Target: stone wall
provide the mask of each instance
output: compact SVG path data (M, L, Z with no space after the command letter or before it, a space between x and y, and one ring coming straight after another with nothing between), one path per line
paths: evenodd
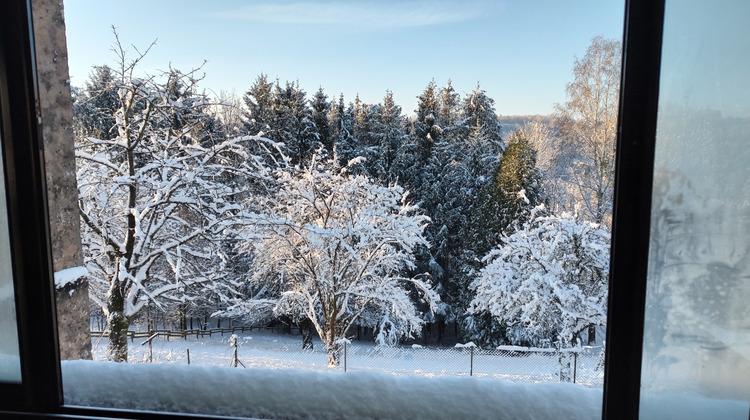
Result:
M66 38L62 0L32 0L32 7L39 91L42 120L51 235L54 270L58 271L83 265L77 197L74 148L72 104L69 77ZM91 344L89 336L89 314L88 281L82 278L57 290L57 311L60 352L62 360L79 359L91 359Z

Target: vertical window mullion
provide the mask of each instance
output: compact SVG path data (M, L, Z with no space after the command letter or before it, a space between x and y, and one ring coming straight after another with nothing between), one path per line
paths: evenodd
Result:
M659 80L664 2L660 0L631 0L626 3L623 63L614 201L612 246L605 370L603 412L603 419L626 418L638 418L639 407L641 359L649 242L649 233Z

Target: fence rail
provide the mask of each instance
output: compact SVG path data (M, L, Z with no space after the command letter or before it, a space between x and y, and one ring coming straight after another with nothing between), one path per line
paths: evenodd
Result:
M187 337L192 337L201 338L206 336L211 337L215 334L223 336L226 333L233 334L237 332L243 332L264 329L273 329L270 327L237 326L239 327L209 329L207 330L196 329L180 331L164 330L138 331L127 331L127 335L133 343L135 338L147 338L166 337L167 341L170 338L178 338L187 339ZM109 337L109 331L91 331L89 336L93 338Z

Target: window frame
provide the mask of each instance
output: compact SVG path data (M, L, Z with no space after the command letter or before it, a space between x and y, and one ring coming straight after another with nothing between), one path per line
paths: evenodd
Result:
M0 18L0 109L10 231L22 376L22 384L0 383L0 414L79 418L91 416L109 418L194 418L203 416L64 406L55 314L55 305L44 170L43 147L41 136L30 0L5 0ZM622 72L617 144L607 338L602 419L634 418L638 417L651 199L664 5L664 0L625 0Z
M652 189L660 75L662 37L665 0L641 1L626 1L623 43L623 54L616 155L608 310L602 419L634 419L639 417L640 386L650 229Z

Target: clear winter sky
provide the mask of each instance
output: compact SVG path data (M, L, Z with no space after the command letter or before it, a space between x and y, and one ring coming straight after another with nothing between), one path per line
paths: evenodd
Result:
M450 79L460 94L471 92L478 82L496 102L496 111L502 115L547 114L552 112L553 104L565 102L565 85L572 80L572 68L575 57L582 57L593 36L622 40L624 4L623 0L529 0L501 1L469 0L345 1L203 0L64 0L71 82L75 86L83 86L92 65L115 64L115 56L110 49L114 41L111 26L115 26L124 45L135 55L134 47L145 49L152 41L157 40L140 70L151 75L172 66L184 71L208 61L202 70L207 74L201 85L206 91L246 92L261 71L273 79L297 81L310 96L321 86L331 98L343 93L347 104L358 93L365 103L379 103L389 88L406 115L411 115L416 106L416 98L433 78L440 87Z

